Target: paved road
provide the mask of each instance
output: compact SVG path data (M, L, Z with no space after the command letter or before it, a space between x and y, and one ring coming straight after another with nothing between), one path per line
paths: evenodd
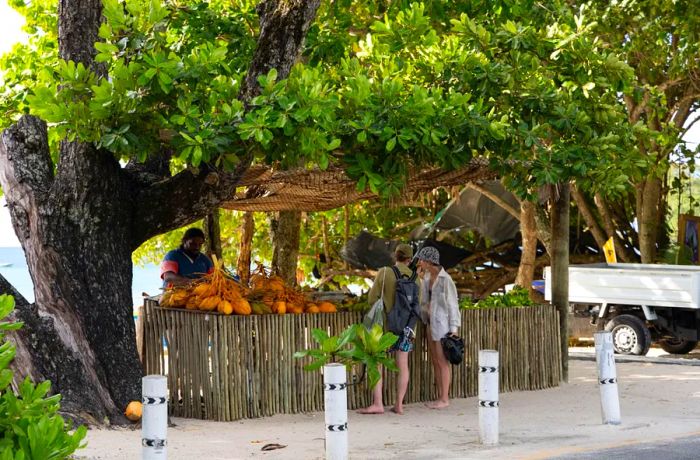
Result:
M646 356L620 355L615 353L615 362L638 362L658 364L676 364L694 366L700 366L700 348L686 355L679 355L669 354L658 348L652 348ZM571 359L590 360L595 361L595 349L592 347L569 347L569 356Z
M625 445L624 447L619 447L562 456L552 457L551 460L598 460L602 459L611 460L688 460L700 458L700 436L696 437L691 437L679 438L661 442Z

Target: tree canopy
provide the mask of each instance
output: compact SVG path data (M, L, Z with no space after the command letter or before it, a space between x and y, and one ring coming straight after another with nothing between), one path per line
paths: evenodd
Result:
M30 40L2 58L0 176L15 227L37 287L34 306L22 305L18 310L28 327L18 349L27 364L37 362L27 373L42 373L58 382L73 410L87 407L98 420L119 414L126 402L138 397L138 364L129 297L132 252L148 239L204 217L232 195L243 173L254 161L280 168L341 166L363 188L389 198L403 188L409 169L430 165L456 169L477 157L486 158L522 198L532 198L537 190L574 180L588 192L625 202L633 183L645 255L653 253L664 169L680 120L697 108L697 14L688 0L643 1L491 0L413 2L352 0L219 1L102 0L11 0L26 17ZM564 236L569 225L566 186L555 225ZM567 249L561 237L555 246Z
M628 89L632 70L594 34L594 23L584 7L575 12L564 2L430 2L428 8L423 3L342 1L323 4L307 41L303 57L285 80L278 81L274 68L258 79L262 93L245 104L238 99L259 26L252 1L168 3L157 0L105 0L94 71L57 58L55 17L50 14L56 2L46 1L15 5L27 15L31 41L4 58L6 89L1 99L6 124L22 113L33 113L50 123L53 141L65 138L91 142L123 160L142 161L166 151L172 153L171 171L208 164L230 169L249 153L257 160L284 166L341 164L359 185L388 196L402 188L408 167L429 164L455 169L475 156L490 156L493 166L513 178L512 185L523 194L535 187L594 173L607 186L623 187L626 179L603 166L625 155L632 141L617 94Z

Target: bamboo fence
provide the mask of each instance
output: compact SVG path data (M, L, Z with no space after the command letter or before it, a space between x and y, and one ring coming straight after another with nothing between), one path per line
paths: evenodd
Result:
M350 325L361 321L363 315L357 311L325 314L230 316L185 310L159 308L155 302L147 301L140 317L142 322L143 364L146 373L167 375L171 409L174 416L222 421L269 416L274 414L323 411L324 398L321 371L308 372L302 369L309 359L293 359L293 352L317 346L310 335L312 328L324 329L331 335L338 334ZM451 398L474 397L478 391L478 350L483 349L498 349L500 358L500 387L502 392L542 389L557 386L561 378L558 315L552 306L463 310L460 333L465 340L465 362L452 368ZM437 395L423 327L418 327L415 351L409 355L410 379L405 403L433 400ZM366 381L348 388L348 409L354 409L369 405L371 396ZM385 404L393 404L396 392L396 373L385 371L383 388ZM348 375L351 382L355 373L353 368Z

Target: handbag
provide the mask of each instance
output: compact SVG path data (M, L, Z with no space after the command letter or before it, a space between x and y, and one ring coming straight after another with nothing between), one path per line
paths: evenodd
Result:
M363 325L367 330L371 330L375 324L379 324L383 328L384 316L383 312L384 308L383 301L381 298L376 301L372 307L365 315L363 319Z
M379 324L383 330L384 324L384 303L383 299L384 289L384 281L386 277L386 272L385 270L382 282L382 289L380 298L376 301L368 312L364 316L362 324L367 330L371 330L375 324Z
M464 342L462 338L455 335L448 334L440 340L446 358L451 364L456 365L462 363L464 356Z

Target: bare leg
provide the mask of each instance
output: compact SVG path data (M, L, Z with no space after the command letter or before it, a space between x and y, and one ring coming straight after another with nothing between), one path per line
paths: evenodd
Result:
M451 381L451 370L450 365L445 356L439 341L432 341L434 353L433 358L438 367L438 372L440 376L438 384L439 396L438 400L429 404L428 407L435 409L442 409L449 406L449 389Z
M409 379L408 357L409 353L401 351L396 351L396 361L399 371L397 385L397 399L394 407L392 411L398 414L403 414L403 401L407 390Z
M438 362L438 358L436 357L436 353L435 344L440 343L429 339L428 342L429 351L431 363L432 364L435 381L436 388L440 391L441 385L441 375L440 368ZM438 350L441 352L443 350Z
M384 410L382 394L382 379L380 378L373 390L372 394L373 396L373 401L371 405L363 409L359 409L357 412L361 414L383 414ZM378 367L381 375L382 370L382 366Z

